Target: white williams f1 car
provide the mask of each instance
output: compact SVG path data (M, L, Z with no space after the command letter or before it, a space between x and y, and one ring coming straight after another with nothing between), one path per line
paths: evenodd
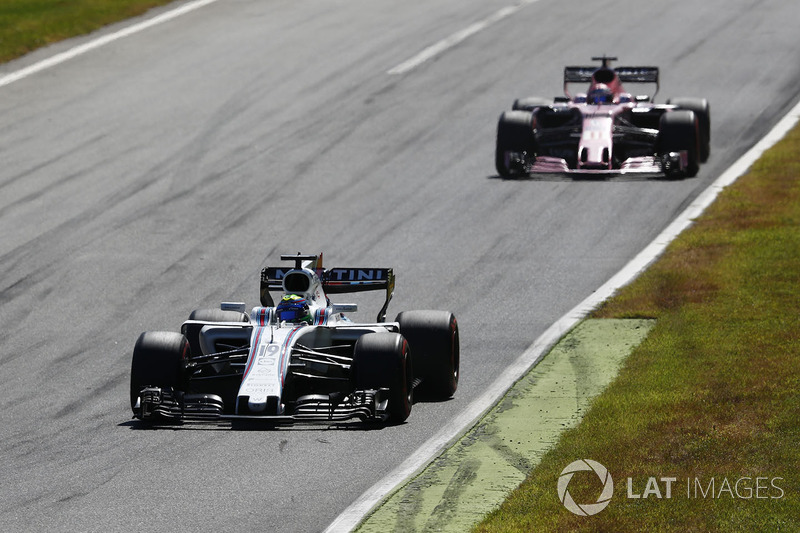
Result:
M401 423L410 415L415 390L433 399L451 398L457 388L460 362L458 325L452 313L444 311L410 311L400 313L394 322L385 322L386 311L394 290L395 278L391 268L322 268L322 254L281 256L282 261L294 261L294 268L265 267L261 275L261 305L246 313L244 303L223 303L219 309L197 309L182 326L180 332L144 332L137 341L132 356L130 397L134 418L164 423L208 419L260 419L276 424L310 420L337 421L349 419ZM368 291L386 290L386 299L374 323L355 324L343 314L357 310L357 305L332 303L326 294ZM269 291L283 292L276 305Z

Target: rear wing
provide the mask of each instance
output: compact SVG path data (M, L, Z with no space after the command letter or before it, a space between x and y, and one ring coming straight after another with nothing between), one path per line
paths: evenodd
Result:
M651 98L653 98L659 89L659 68L652 66L635 66L631 67L618 67L613 69L621 83L651 83L656 85L656 89ZM567 66L564 70L564 88L565 94L570 95L567 87L569 83L591 83L595 72L599 70L597 66Z
M568 83L590 83L592 80L592 76L599 67L593 66L582 67L580 66L567 66L564 70L564 81L565 85Z
M659 71L658 67L646 66L640 67L618 67L613 69L621 82L638 83L659 83ZM590 83L595 72L599 69L595 66L567 66L564 70L564 83Z
M621 82L636 83L653 83L657 85L659 84L659 71L658 67L646 66L640 67L622 67L614 68Z
M381 290L386 290L386 300L378 315L377 322L384 322L387 309L395 288L395 277L392 268L355 268L340 267L329 269L315 269L326 294L352 293ZM266 307L273 307L274 303L268 291L283 291L283 285L282 281L287 272L295 269L290 267L264 267L261 273L261 304Z

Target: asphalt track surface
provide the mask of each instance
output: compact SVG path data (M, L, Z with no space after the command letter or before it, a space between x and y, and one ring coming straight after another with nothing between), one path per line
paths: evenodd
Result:
M387 73L426 48L514 4L496 0L388 1L308 1L228 0L215 3L0 88L0 403L0 521L4 529L22 531L318 531L462 410L545 329L613 275L658 234L684 206L773 125L798 99L800 64L796 59L800 4L792 0L644 3L628 1L540 0L521 7L403 74ZM192 309L235 299L256 305L260 267L296 251L325 253L328 266L392 266L399 282L388 316L407 309L452 309L461 328L463 374L456 398L446 403L417 403L406 425L386 428L332 427L231 430L226 424L147 431L131 422L127 396L131 348L141 330L176 330ZM704 96L712 105L712 156L696 178L678 181L623 179L596 181L559 179L503 180L494 175L493 158L496 118L517 96L560 94L562 68L604 53L618 55L624 64L652 64L662 67L661 101L668 96ZM83 38L3 66L7 73L75 44ZM372 319L379 305L369 300L355 318Z

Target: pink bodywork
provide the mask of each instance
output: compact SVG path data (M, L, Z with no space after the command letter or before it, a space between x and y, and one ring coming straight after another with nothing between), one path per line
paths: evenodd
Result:
M583 118L582 132L578 150L578 169L570 169L563 159L546 156L537 157L529 172L548 173L583 173L587 174L628 173L658 173L662 170L660 161L655 157L633 157L624 161L619 169L613 169L613 134L615 118L626 110L634 108L637 104L625 90L615 72L612 79L605 80L601 83L593 77L592 82L587 93L577 93L574 97L570 95L565 85L565 93L571 100L566 106L579 109ZM597 104L588 103L586 95L601 85L609 89L613 95L613 101L609 103Z
M612 134L613 130L614 116L622 111L623 104L602 104L598 105L582 104L583 126L578 152L578 168L602 169L601 168L611 169L613 145Z

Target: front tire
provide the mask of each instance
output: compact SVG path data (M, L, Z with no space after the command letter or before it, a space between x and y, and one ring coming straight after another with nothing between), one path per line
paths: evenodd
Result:
M181 389L183 385L184 369L185 361L188 356L189 348L188 342L182 334L174 332L146 332L141 334L134 346L131 369L130 394L131 408L135 411L135 407L142 389L149 387L170 388L174 390Z
M413 402L413 375L412 362L409 356L409 344L399 333L368 333L361 336L357 341L354 348L353 375L355 390L363 390L389 388L388 414L390 423L399 424L405 421L410 414Z
M522 172L524 168L524 160L521 166L514 160L524 154L529 157L533 157L535 150L535 140L532 126L533 122L533 114L528 111L513 110L505 112L499 117L496 142L495 166L499 175L503 177L509 177Z
M688 161L685 171L686 177L695 177L699 169L698 161L700 149L698 120L694 112L690 110L677 110L664 113L660 119L659 132L659 154L664 155L671 152L688 151Z
M421 378L420 390L436 399L449 399L457 390L460 373L460 347L458 325L454 315L446 311L406 311L399 314L396 319L399 324L401 334L408 340L415 376Z
M704 164L708 159L710 155L710 105L706 99L698 98L673 98L667 100L667 104L675 105L680 109L693 111L698 119L699 133L699 161Z

